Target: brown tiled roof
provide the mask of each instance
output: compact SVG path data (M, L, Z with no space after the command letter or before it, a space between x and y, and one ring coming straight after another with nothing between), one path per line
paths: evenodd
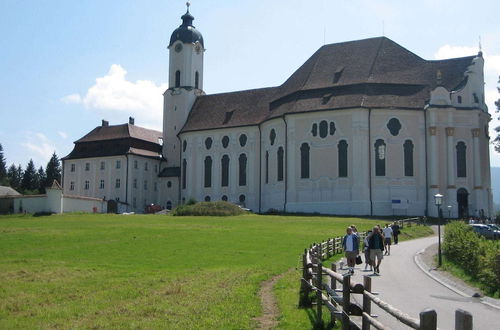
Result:
M104 126L99 126L94 129L76 142L88 142L119 139L129 138L133 138L150 142L158 144L158 139L162 137L162 133L158 131L141 127L135 125L129 124L124 124L120 125Z
M340 43L323 46L314 54L280 86L268 88L201 96L197 98L182 132L198 130L255 125L269 119L291 113L359 107L382 108L423 109L430 96L430 91L436 87L438 69L442 74L442 85L450 91L461 84L465 77L465 72L475 56L437 61L428 61L423 59L386 37L374 38Z

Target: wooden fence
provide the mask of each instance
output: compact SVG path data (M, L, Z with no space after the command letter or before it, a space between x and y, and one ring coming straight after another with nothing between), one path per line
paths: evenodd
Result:
M378 321L371 311L372 302L400 322L414 329L431 330L437 329L437 313L431 309L427 309L421 312L418 319L412 317L378 298L377 293L372 292L371 277L364 275L362 284L351 282L351 275L344 275L337 272L335 263L332 263L330 268L323 267L322 261L342 252L342 237L336 237L310 246L302 256L302 274L299 303L299 307L310 307L315 305L316 326L323 327L323 307L327 309L330 314L330 319L333 325L337 320L341 322L343 330L352 329L368 330L371 326L380 330L389 328ZM466 311L457 310L455 316L456 330L472 330L472 315ZM362 295L362 306L350 299L352 294ZM367 233L359 233L361 243ZM406 221L399 226L411 224L416 221Z

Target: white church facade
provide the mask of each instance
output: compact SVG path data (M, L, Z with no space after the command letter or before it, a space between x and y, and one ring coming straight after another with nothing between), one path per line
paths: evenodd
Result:
M225 200L241 204L255 212L278 211L355 215L437 215L433 196L438 193L444 195L443 204L452 217L471 215L493 215L490 173L488 124L491 118L484 100L484 61L481 53L473 56L436 61L425 60L385 37L346 42L322 46L281 86L209 95L203 93L203 59L205 47L202 35L192 24L194 18L188 11L182 18L182 25L173 32L169 44L169 88L164 92L163 132L147 130L132 124L99 127L75 143L75 150L63 160L64 174L64 191L79 189L82 195L119 200L128 211L140 212L149 202L170 208L193 198L199 201ZM106 159L105 171L99 168ZM106 188L99 189L103 180ZM120 168L115 167L120 158Z

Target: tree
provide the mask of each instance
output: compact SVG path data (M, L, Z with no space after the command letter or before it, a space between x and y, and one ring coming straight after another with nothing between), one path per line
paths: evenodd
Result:
M3 153L3 148L1 144L0 145L0 185L4 185L8 184L7 170L6 163Z
M500 126L497 126L495 129L497 135L494 140L495 151L500 152ZM497 113L500 112L500 97L495 103ZM498 92L500 93L500 87L497 87ZM500 83L500 77L499 75L499 79L498 83ZM500 117L499 118L500 120Z
M17 168L13 163L9 168L7 174L9 182L11 187L17 190L21 189L20 188L21 182L23 175L23 171L21 166L20 164Z
M34 163L32 159L30 159L22 177L21 186L22 190L25 192L33 191L37 188L36 183L36 171Z
M41 194L45 194L46 190L45 189L46 176L45 171L41 165L36 174L36 185L39 193Z
M57 180L60 184L61 182L61 168L60 161L58 157L55 152L54 152L47 165L46 168L45 172L46 176L45 183L45 187L51 186L54 180Z

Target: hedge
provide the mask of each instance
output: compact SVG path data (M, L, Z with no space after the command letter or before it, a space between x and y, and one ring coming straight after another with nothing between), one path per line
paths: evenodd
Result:
M177 207L172 211L172 215L177 216L230 216L239 215L245 213L245 211L237 205L227 202L223 201L209 202L202 202L196 203L195 201L191 201L188 203Z
M458 267L462 268L464 272L480 283L482 288L490 294L495 295L500 294L500 270L497 264L497 256L500 255L500 241L489 241L473 232L469 226L461 222L453 222L446 225L443 245L443 251L447 259L454 263Z

